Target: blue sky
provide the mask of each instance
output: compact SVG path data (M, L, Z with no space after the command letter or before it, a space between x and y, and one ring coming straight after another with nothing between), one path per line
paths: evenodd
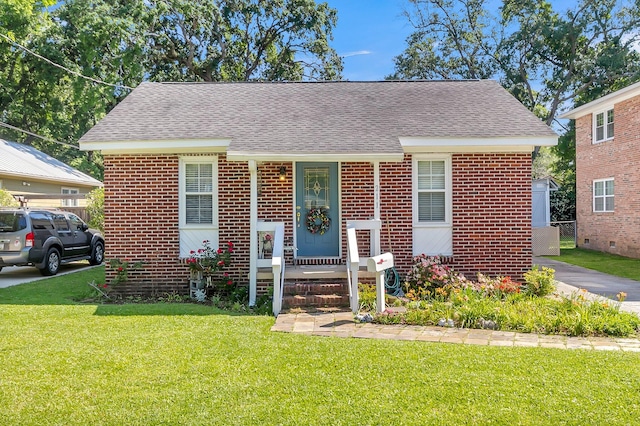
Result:
M338 10L338 20L337 25L333 32L334 39L331 45L343 59L344 68L343 75L344 79L355 81L363 81L382 80L394 71L393 58L401 53L406 45L405 39L413 30L402 13L407 4L407 0L325 0L333 8Z

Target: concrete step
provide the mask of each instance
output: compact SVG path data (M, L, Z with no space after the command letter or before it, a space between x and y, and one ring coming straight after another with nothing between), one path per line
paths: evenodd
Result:
M344 282L322 282L318 283L298 282L289 283L285 282L283 293L285 295L325 295L332 294L349 295L348 283Z
M310 281L295 281L285 282L283 293L283 309L314 307L349 307L349 290L347 280L332 281L316 280Z
M349 295L327 294L314 294L312 295L288 295L283 298L283 309L314 307L349 307Z

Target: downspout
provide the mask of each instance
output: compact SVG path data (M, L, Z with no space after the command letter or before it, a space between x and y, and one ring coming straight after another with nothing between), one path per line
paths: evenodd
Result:
M249 160L248 163L250 175L250 213L249 217L250 221L250 257L249 286L249 306L255 306L257 294L257 264L258 242L257 230L258 208L257 174L257 164L255 160Z

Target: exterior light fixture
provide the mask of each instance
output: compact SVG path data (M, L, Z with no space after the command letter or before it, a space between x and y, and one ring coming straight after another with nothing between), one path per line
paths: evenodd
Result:
M286 175L287 171L286 166L281 166L279 170L279 179L280 181L284 181L286 179Z

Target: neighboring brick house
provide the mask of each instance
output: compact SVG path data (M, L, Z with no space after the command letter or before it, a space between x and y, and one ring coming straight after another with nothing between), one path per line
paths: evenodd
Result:
M640 258L640 171L637 166L640 162L640 83L636 83L567 112L561 118L575 119L576 147L576 199L577 245L584 248L613 253L630 257Z
M104 156L106 257L142 261L146 264L138 288L145 291L187 291L187 269L182 260L206 238L216 246L231 240L235 245L233 277L250 285L252 303L259 285L251 266L258 254L257 221L283 222L285 234L295 248L297 262L344 264L346 257L346 221L380 219L383 225L377 236L382 250L393 252L400 275L407 273L415 254L445 255L456 270L472 276L478 272L520 278L532 265L531 232L531 153L535 146L555 146L558 136L494 81L477 81L225 83L142 83L79 141L83 150L100 150ZM307 212L315 206L322 206L332 222L326 232L312 234L306 225Z

